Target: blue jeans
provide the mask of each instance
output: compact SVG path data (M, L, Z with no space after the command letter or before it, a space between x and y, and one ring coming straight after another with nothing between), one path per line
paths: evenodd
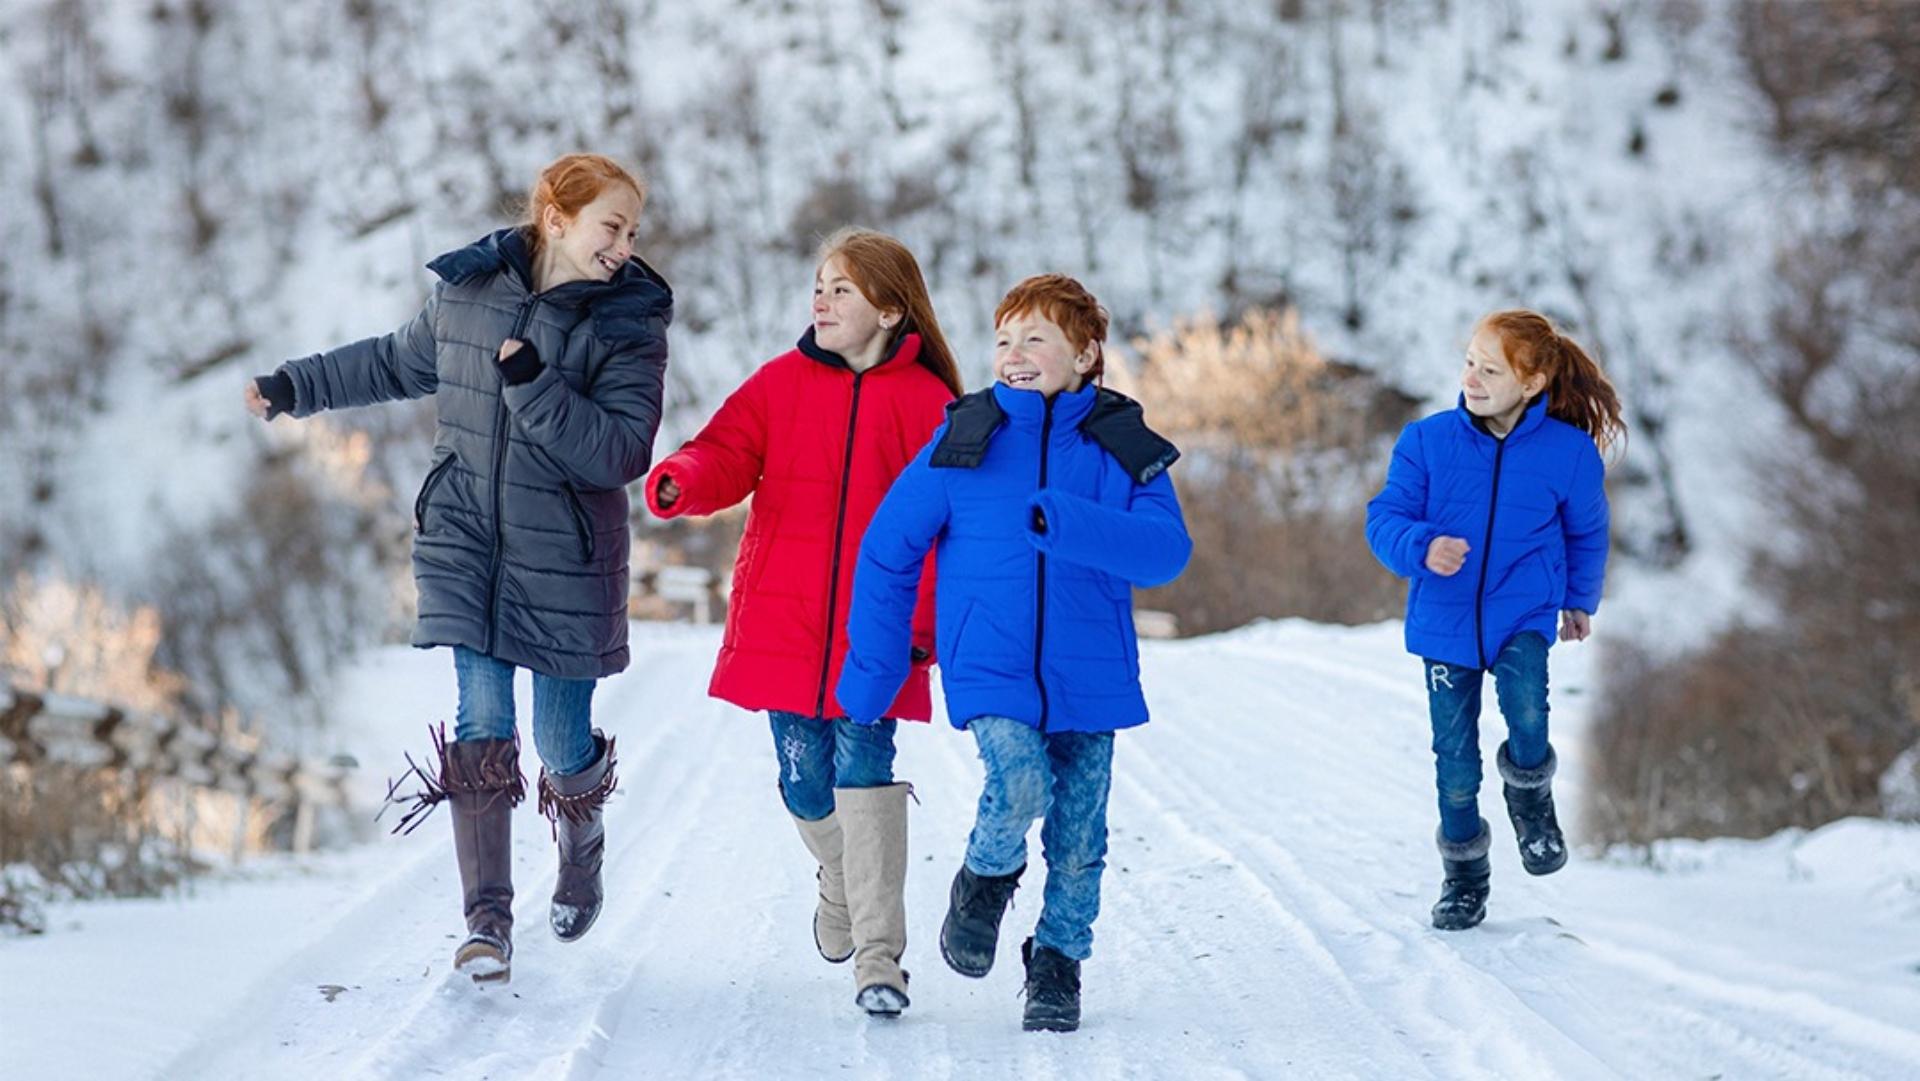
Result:
M884 719L871 726L861 726L843 717L826 720L785 711L769 711L770 728L780 764L779 785L783 800L791 814L805 821L819 821L835 811L833 789L878 787L893 783L895 721Z
M533 672L533 734L536 751L549 773L560 776L578 773L596 762L600 751L592 736L591 701L597 681L560 679ZM455 646L454 657L458 689L455 741L516 738L516 718L513 688L515 666L468 648Z
M977 875L1006 875L1027 863L1026 836L1034 819L1044 817L1041 836L1047 871L1042 915L1035 933L1036 942L1077 961L1091 956L1092 925L1099 913L1099 890L1107 849L1106 811L1111 782L1113 734L1077 732L1043 733L1019 720L984 715L969 722L985 767L985 783L966 853L965 864Z
M1478 728L1485 670L1425 659L1439 806L1443 835L1450 841L1465 843L1479 834L1478 793L1482 778ZM1526 631L1514 636L1501 649L1492 663L1498 703L1508 729L1508 751L1516 766L1533 769L1545 761L1548 751L1548 641L1538 632Z

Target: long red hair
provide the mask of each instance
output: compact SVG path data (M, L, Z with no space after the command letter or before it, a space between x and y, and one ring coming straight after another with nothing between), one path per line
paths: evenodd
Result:
M880 310L899 310L903 317L893 333L894 341L908 332L918 334L921 340L918 362L940 378L956 397L965 393L954 356L937 322L927 286L916 258L904 244L892 236L872 230L849 227L837 231L823 243L818 253L817 264L838 255L847 273L866 300Z
M1626 434L1619 397L1598 364L1571 338L1560 332L1546 317L1527 309L1499 311L1484 317L1476 327L1494 331L1516 376L1523 382L1540 373L1546 376L1545 392L1549 398L1549 415L1587 432L1604 454Z

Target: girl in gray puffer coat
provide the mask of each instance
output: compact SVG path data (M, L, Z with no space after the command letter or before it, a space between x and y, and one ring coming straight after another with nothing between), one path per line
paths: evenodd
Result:
M435 259L428 266L439 278L422 312L400 330L288 363L246 386L246 406L263 420L434 394L438 414L433 460L414 503L414 572L420 598L413 645L453 647L459 694L454 740L435 733L438 770L412 765L422 787L398 828L410 829L442 799L451 804L469 935L456 952L455 967L479 981L506 981L511 953L510 816L525 791L519 768L512 682L516 667L533 670L534 743L544 766L538 784L540 810L552 821L561 862L549 920L561 941L577 940L592 925L601 905L602 805L615 785L613 741L591 726L590 703L596 680L627 667L628 484L647 473L660 412L672 299L668 283L631 252L644 197L641 183L615 162L596 155L567 155L544 168L529 198L529 220Z

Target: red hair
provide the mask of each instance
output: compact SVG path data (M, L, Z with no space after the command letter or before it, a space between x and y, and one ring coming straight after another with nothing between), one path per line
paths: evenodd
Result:
M1522 383L1541 373L1547 378L1544 391L1549 397L1549 415L1587 432L1604 454L1626 431L1618 395L1601 369L1575 341L1560 332L1547 318L1533 311L1518 309L1496 312L1484 317L1475 328L1491 330L1499 339L1504 357Z
M530 190L527 200L527 223L534 259L539 259L545 243L545 232L540 226L549 207L556 209L566 218L571 219L613 184L624 184L631 188L644 205L647 192L643 183L622 166L610 158L598 154L576 153L562 156L545 167Z
M957 363L936 319L926 282L915 257L904 244L892 236L867 229L846 226L823 241L816 260L820 264L838 256L847 275L869 303L883 311L898 311L903 315L888 344L907 333L917 333L921 340L917 362L940 378L956 397L965 393Z
M1037 313L1060 328L1077 356L1091 341L1104 346L1109 326L1109 313L1080 282L1069 276L1055 273L1029 277L1016 284L1001 300L993 316L996 328L1010 318ZM1098 380L1104 373L1104 348L1097 349L1092 367L1086 374L1087 379Z

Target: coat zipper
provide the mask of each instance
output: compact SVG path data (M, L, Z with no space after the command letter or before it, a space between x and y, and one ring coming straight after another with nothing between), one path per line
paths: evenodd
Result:
M503 383L496 398L492 495L492 508L494 536L488 595L488 615L484 653L493 656L498 618L499 587L504 565L504 531L503 510L504 468L507 450L509 414L505 404ZM539 293L531 294L522 304L507 338L521 339L539 302Z
M1484 625L1484 593L1488 569L1490 565L1491 544L1501 475L1502 460L1507 440L1503 438L1496 441L1496 452L1493 468L1493 477L1487 524L1481 552L1481 561L1475 598L1475 615L1476 647L1481 669L1485 670L1488 666L1485 648Z
M841 548L843 539L848 488L855 444L857 417L864 372L854 372L843 465L838 494L828 598L827 618L815 716L824 718L831 659L836 634L837 592L841 563Z
M1045 552L1036 550L1037 565L1036 606L1034 658L1034 676L1040 699L1040 717L1038 729L1043 735L1047 730L1049 715L1049 705L1042 667L1046 598L1046 578L1047 558ZM1048 482L1048 462L1054 398L1047 398L1045 405L1039 461L1038 488L1044 491Z

